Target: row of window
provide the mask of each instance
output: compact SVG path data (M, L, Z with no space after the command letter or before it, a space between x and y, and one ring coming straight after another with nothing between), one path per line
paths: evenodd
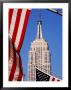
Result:
M41 51L39 50L44 51L49 49L46 47L36 47L38 48L34 47L36 48L31 48L35 51Z

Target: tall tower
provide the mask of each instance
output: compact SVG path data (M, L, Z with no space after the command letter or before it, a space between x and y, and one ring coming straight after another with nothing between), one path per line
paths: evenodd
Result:
M29 53L29 57L28 68L28 80L31 81L36 81L36 69L40 70L41 71L44 73L49 75L50 73L50 54L48 46L48 43L43 39L42 32L42 25L41 16L38 21L37 30L37 34L36 38L31 44L31 45Z

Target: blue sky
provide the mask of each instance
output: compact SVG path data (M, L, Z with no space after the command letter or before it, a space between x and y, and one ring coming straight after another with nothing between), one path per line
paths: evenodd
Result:
M59 78L60 79L62 79L62 16L47 10L43 9L39 10L40 9L32 9L31 12L28 23L26 31L25 36L22 47L20 53L22 61L23 71L25 75L24 79L27 80L27 75L28 65L27 67L28 63L28 52L30 49L31 41L32 43L35 39L37 34L37 22L39 17L39 13L41 12L42 28L43 37L48 43L51 56L51 75L53 75Z

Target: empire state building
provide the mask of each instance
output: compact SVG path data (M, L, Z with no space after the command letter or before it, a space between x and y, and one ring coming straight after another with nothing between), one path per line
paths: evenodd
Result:
M43 37L42 32L42 23L41 18L39 18L37 26L37 34L36 39L32 42L30 47L29 54L28 68L28 80L31 81L36 81L37 79L37 70L41 71L42 72L47 75L50 75L50 53L49 49L48 44Z

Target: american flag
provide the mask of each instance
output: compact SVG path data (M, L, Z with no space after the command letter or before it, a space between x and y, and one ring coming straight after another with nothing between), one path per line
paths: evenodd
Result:
M30 13L31 10L27 9L22 9L12 8L10 9L9 10L8 15L9 19L8 17L9 20L8 24L9 22L9 28L8 32L9 36L9 58L8 62L9 66L8 71L9 77L9 81L13 81L13 80L17 81L21 81L23 77L22 66L21 68L22 64L20 56L20 51L24 38L25 34L28 21L28 20Z
M8 69L10 70L8 70L9 78L10 81L14 80L18 80L19 81L23 78L22 65L21 61L20 54L16 52L14 45L11 39L9 39L9 62L8 60L9 64L8 68L9 67Z
M36 69L36 81L62 81L56 77L55 76L46 74L38 69Z

